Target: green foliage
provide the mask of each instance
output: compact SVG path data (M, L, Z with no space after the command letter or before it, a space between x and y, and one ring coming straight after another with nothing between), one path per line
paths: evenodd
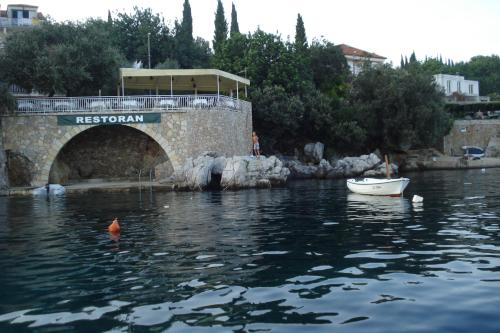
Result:
M376 68L367 68L353 81L352 104L358 111L367 134L367 146L371 148L398 149L406 149L412 147L427 147L436 144L447 132L451 125L451 119L445 111L441 93L437 90L432 77L428 74L397 69L396 70L387 65Z
M468 63L462 65L463 67L461 73L465 75L467 79L475 80L479 80L481 95L488 95L494 93L500 94L500 57L497 55L492 55L490 56L478 56L472 57Z
M279 151L283 152L289 150L296 141L299 125L304 113L304 106L301 100L296 96L290 96L283 87L277 86L267 86L263 88L258 88L254 90L252 95L253 109L253 119L257 129L262 135L261 143L264 151L270 152Z
M298 13L296 26L295 43L295 47L297 52L303 52L308 49L308 44L305 29L303 20L301 15L299 14Z
M224 9L221 0L218 0L217 9L215 15L215 19L214 23L215 27L214 33L213 46L215 53L217 53L219 48L223 45L227 38L228 29L227 22L225 18Z
M0 114L5 113L11 112L15 109L16 103L15 99L10 93L6 84L0 84Z
M231 19L230 34L231 37L235 35L240 33L239 28L237 17L237 14L234 3L232 3Z
M183 16L181 24L176 24L175 44L176 46L176 58L181 66L181 68L192 68L193 66L194 42L192 29L192 21L191 8L188 0L185 0L183 7Z
M347 62L339 48L334 46L334 44L324 40L320 41L314 40L310 48L311 67L314 84L320 91L331 96L344 96L346 93L346 87L345 83L349 74Z
M58 24L46 23L35 29L20 30L9 34L0 63L0 69L5 80L28 90L34 89L52 95L57 92L64 93L68 96L81 95L97 95L99 90L109 93L113 92L117 76L117 69L123 60L122 56L112 43L106 22L98 20L90 20L84 23L68 23Z
M480 93L483 96L494 94L500 94L500 58L498 55L484 56L473 56L469 62L463 62L455 63L449 59L444 63L441 56L434 58L426 58L423 62L418 62L413 52L410 58L410 63L407 63L403 66L406 70L411 68L415 71L421 71L430 74L457 74L464 76L466 79L479 81Z
M247 36L242 34L234 34L222 45L219 51L212 57L211 62L213 68L217 68L221 70L236 74L244 71L247 66L247 55L251 36ZM255 86L255 82L252 82L252 86Z
M169 29L165 24L163 18L158 14L154 14L151 9L141 9L135 6L133 13L118 13L117 18L113 21L112 32L112 37L127 59L133 61L141 61L147 69L148 63L148 34L150 34L150 44L151 66L153 68L160 62L167 58L173 57L174 41Z

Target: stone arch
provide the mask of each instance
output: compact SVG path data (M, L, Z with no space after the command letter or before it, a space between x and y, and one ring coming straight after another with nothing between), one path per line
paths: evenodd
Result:
M48 182L52 165L63 147L71 140L81 133L95 127L102 126L104 125L83 125L81 126L69 126L62 137L54 138L46 156L44 156L44 160L41 164L42 166L38 175L33 181L35 186L42 186ZM180 160L175 152L165 138L148 126L143 124L123 124L121 125L133 128L147 135L157 142L160 147L161 147L168 157L172 165L174 172L180 169Z

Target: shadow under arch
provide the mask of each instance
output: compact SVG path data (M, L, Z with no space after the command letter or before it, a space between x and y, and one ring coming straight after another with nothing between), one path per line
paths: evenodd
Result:
M41 174L38 183L66 183L83 181L94 178L120 180L136 180L140 169L144 174L153 169L157 179L166 177L178 168L176 156L164 138L152 129L140 124L118 125L75 126L64 137L64 141L59 138L53 141L50 152L47 157Z

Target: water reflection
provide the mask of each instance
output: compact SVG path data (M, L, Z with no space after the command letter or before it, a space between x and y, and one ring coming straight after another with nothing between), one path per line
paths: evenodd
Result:
M497 318L500 262L499 231L500 200L498 190L500 172L488 171L484 176L466 172L414 174L407 195L410 199L414 192L426 198L421 206L413 204L406 198L369 197L346 193L345 181L295 182L283 189L209 193L156 193L138 198L137 194L100 194L69 196L60 201L46 202L28 198L0 198L0 263L3 270L0 276L0 331L110 331L223 332L227 331L318 332L401 332L463 332L468 331L495 332L500 322ZM122 230L119 239L110 239L106 227L114 216L118 216Z
M402 219L409 216L409 212L411 205L408 199L404 197L372 196L353 193L349 193L347 196L347 216L350 221L363 221L368 218L374 218L378 220L389 220Z

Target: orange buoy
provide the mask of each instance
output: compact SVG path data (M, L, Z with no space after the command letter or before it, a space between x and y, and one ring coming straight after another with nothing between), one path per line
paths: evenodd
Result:
M108 227L108 231L111 233L119 233L120 231L120 226L118 222L118 219L115 217L111 224Z

